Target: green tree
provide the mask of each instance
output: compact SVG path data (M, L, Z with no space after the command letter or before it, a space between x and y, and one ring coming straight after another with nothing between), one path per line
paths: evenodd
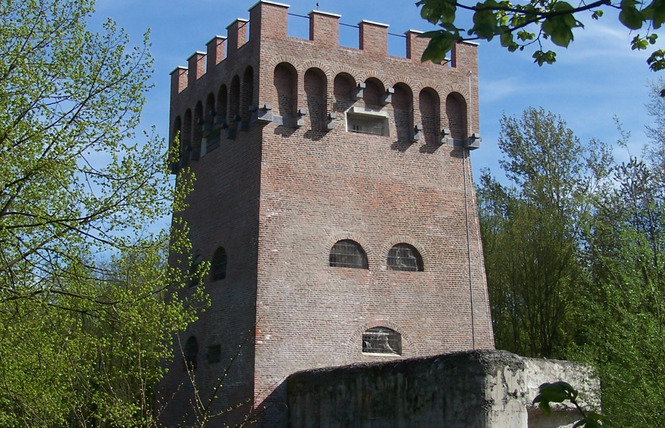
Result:
M0 4L0 174L0 400L0 426L146 426L153 418L152 389L163 372L159 361L169 357L171 336L194 318L201 292L188 302L181 301L176 294L165 300L164 289L185 283L189 253L185 225L176 225L170 238L151 235L145 226L177 209L191 184L185 170L174 191L167 178L163 140L147 136L144 144L138 143L134 133L149 85L151 64L146 37L142 45L131 47L125 33L108 20L100 34L89 30L87 21L93 12L93 0L7 0ZM164 256L168 241L182 262L181 269L167 267Z
M129 49L126 35L109 20L102 35L86 30L86 20L92 12L92 1L56 0L4 1L0 7L0 47L3 61L0 65L0 243L3 249L0 259L0 301L19 298L44 291L42 278L67 274L61 266L73 264L68 255L77 250L84 252L97 246L124 248L145 228L146 220L166 212L170 204L170 191L163 179L163 152L159 141L150 140L144 145L127 143L138 123L151 71L151 62L146 45ZM57 293L57 288L49 284L50 292Z
M567 344L575 334L573 296L585 282L584 271L579 261L577 220L584 209L584 198L590 184L588 178L589 166L585 159L588 152L561 119L541 109L529 108L518 118L504 116L501 121L502 130L499 139L499 146L506 158L499 163L514 186L503 186L486 171L482 175L478 192L482 233L491 306L497 347L528 356L551 357L562 357Z
M438 25L441 29L425 33L424 36L431 39L428 47L423 55L423 60L441 61L455 42L467 40L491 40L497 37L503 47L512 52L534 46L533 58L539 65L556 62L556 52L543 46L547 39L556 46L567 47L574 39L574 30L584 26L579 19L580 15L587 14L593 19L600 19L606 10L617 10L620 22L633 32L645 27L644 32L636 34L631 43L631 49L645 49L656 43L658 36L656 32L665 21L665 0L644 1L632 0L599 0L588 3L582 2L574 6L563 0L532 0L517 3L505 0L487 0L467 3L456 0L420 0L415 4L421 7L421 16L432 24ZM652 70L657 71L665 68L665 50L659 49L653 51L647 61ZM458 27L461 20L457 14L460 10L472 14L472 21L463 27Z
M184 329L195 317L196 313L189 300L190 309L184 309L184 303L175 295L166 300L165 292L182 273L174 268L166 268L167 241L163 236L127 249L103 263L91 261L87 269L79 265L75 280L73 271L65 278L52 277L43 281L56 283L64 292L51 295L47 298L37 297L18 299L0 304L0 426L149 426L155 421L154 387L165 372L160 362L172 358L172 335Z
M665 415L661 404L665 401L665 368L662 363L665 358L665 184L663 178L663 121L665 114L662 109L654 108L662 104L655 91L650 112L656 117L655 126L651 128L652 146L643 153L648 160L633 155L627 162L611 166L612 173L594 196L592 214L585 223L586 256L591 276L591 285L583 295L583 344L581 356L596 364L603 382L603 407L618 426L662 426Z

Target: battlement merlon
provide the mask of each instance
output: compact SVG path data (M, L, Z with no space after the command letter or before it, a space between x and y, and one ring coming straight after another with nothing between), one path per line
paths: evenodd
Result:
M459 67L463 67L469 70L474 70L477 77L478 61L478 54L477 56L478 43L466 41L454 44L450 53L451 55L451 67L455 68Z
M272 38L277 39L286 38L288 26L288 10L290 6L285 4L269 1L261 0L249 9L250 17L250 41Z
M171 97L172 97L179 93L187 87L188 81L188 67L178 66L170 73L171 79Z
M192 55L188 58L187 85L190 87L194 85L197 80L205 74L206 70L206 53L198 51Z
M339 47L339 20L341 15L314 10L309 13L310 20L309 33L309 40L317 44L333 47Z
M238 50L247 43L258 43L262 40L288 38L288 15L289 5L265 0L261 0L249 9L250 20L238 18L227 27L227 37L217 35L207 43L207 53L197 52L189 58L187 68L178 67L179 72L172 75L172 95L178 94L191 85L208 71L227 59L233 58ZM339 47L339 37L340 15L314 10L309 13L309 40L315 44L332 48ZM388 25L365 20L359 22L359 51L374 57L388 57L387 47ZM446 61L441 66L460 67L477 71L477 44L464 42L453 46L450 62ZM420 37L421 31L409 30L405 33L406 47L406 58L418 64L422 55L430 39ZM186 79L181 78L182 69L185 69Z
M227 37L217 35L210 40L206 45L207 49L207 70L211 70L218 64L225 59L226 49Z
M387 46L388 26L389 25L370 21L364 20L358 24L359 28L359 49L370 55L383 56L387 56Z
M240 47L247 43L247 25L250 21L240 18L238 18L230 24L227 28L227 58L233 58Z

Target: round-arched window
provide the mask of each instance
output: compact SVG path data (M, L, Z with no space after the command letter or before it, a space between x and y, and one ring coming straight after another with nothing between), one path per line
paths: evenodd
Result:
M366 253L357 242L350 240L342 240L335 243L330 252L329 261L331 267L344 267L353 268L368 269L368 263Z
M387 265L389 270L410 271L423 271L423 262L420 254L414 246L404 243L400 243L392 247L388 254L387 261Z

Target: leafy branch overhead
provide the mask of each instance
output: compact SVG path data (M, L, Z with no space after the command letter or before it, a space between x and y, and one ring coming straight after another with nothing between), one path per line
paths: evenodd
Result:
M605 10L617 10L620 22L629 29L635 31L644 29L644 33L638 33L631 42L631 49L636 50L643 50L656 43L658 36L655 32L665 21L665 0L640 1L636 0L600 0L590 3L580 2L576 7L565 1L553 0L531 0L527 2L515 3L510 1L484 0L475 4L459 2L455 0L420 0L415 4L421 8L421 17L433 24L438 25L441 29L424 33L423 36L431 39L421 59L440 62L456 42L465 41L499 39L502 46L512 52L534 46L535 50L533 54L534 61L540 65L555 63L557 53L544 47L543 41L549 40L557 46L566 47L574 40L574 29L584 27L578 18L583 13L589 13L591 18L596 20L602 17ZM665 50L659 49L653 51L647 61L651 70L658 71L665 68ZM473 14L472 24L462 28L457 26L460 20L457 15L458 10L467 11Z

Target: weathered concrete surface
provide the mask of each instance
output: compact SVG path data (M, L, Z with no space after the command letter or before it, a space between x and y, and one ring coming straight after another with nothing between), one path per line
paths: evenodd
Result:
M488 350L457 353L432 357L410 359L380 363L369 363L300 372L288 377L287 384L289 427L458 427L463 428L506 427L565 427L573 421L571 413L562 407L555 408L555 415L549 418L541 418L539 409L532 409L531 403L541 383L565 380L579 390L585 406L599 407L600 388L598 380L590 368L581 364L562 361L530 359L503 351Z
M537 394L540 385L547 382L566 381L579 391L578 403L585 409L601 410L600 380L590 366L578 363L566 361L529 358L524 358L526 365L526 370L527 404L532 403ZM555 412L549 417L544 416L539 408L528 405L528 426L541 428L570 427L578 420L578 413L574 408L561 405L554 407Z

